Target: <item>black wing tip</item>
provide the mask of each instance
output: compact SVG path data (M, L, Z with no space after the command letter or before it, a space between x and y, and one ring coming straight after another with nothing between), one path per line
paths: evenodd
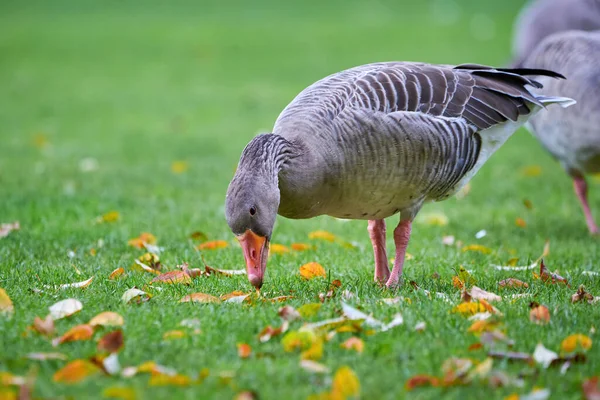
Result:
M454 69L468 70L479 71L488 71L492 70L524 76L536 75L541 76L546 76L558 79L566 79L565 76L557 72L545 69L531 68L524 68L521 62L516 62L513 67L507 68L496 68L488 66L476 64L461 64L454 67Z

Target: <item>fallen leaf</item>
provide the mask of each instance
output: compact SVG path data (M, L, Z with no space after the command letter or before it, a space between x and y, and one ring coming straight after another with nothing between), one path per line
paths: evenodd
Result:
M104 335L99 341L97 347L97 351L101 352L114 353L118 352L123 348L124 342L123 334L121 330L115 330L117 331L110 332Z
M290 252L290 249L284 245L272 243L269 245L269 252L272 254L285 254Z
M308 371L316 373L329 373L330 369L326 366L313 360L304 359L300 361L300 367Z
M9 315L14 313L14 306L10 298L6 292L3 288L0 288L0 314L2 314Z
M298 308L298 312L301 316L302 318L307 319L317 314L320 309L322 305L321 303L307 303L309 304L305 304Z
M499 286L503 288L529 288L529 287L528 283L522 281L514 278L509 278L503 280L499 282Z
M162 335L163 340L171 340L184 338L187 335L181 330L171 330L166 332Z
M476 244L471 244L473 245L469 245L462 247L462 252L472 251L475 252L479 252L483 254L491 254L493 251L489 248L485 246Z
M14 375L8 372L0 372L0 387L7 386L12 386L10 385L19 386L23 385L26 383L26 379L24 377L20 376Z
M144 254L134 261L132 268L134 270L143 271L158 275L160 274L159 269L160 271L161 265L160 260L158 255L149 252Z
M331 242L333 242L337 239L335 235L329 232L320 230L318 231L314 231L309 233L308 235L309 239L319 239Z
M313 330L307 329L308 330L292 331L286 334L281 341L282 346L285 352L291 352L297 350L297 349L304 350L308 349L317 338L316 334Z
M243 359L249 358L252 352L252 349L250 345L245 343L239 343L237 344L238 356Z
M104 327L113 326L121 326L124 324L124 320L122 316L115 312L109 311L105 311L107 312L102 312L97 315L91 319L87 324L93 327L100 326L106 326Z
M90 340L92 338L94 331L90 325L86 324L81 324L73 327L60 337L53 340L53 345L56 346L66 342Z
M17 221L10 223L2 223L0 226L0 238L3 238L7 236L12 232L20 229L20 223Z
M94 277L92 275L92 277L84 281L72 283L64 284L59 285L58 289L77 288L85 288L90 285Z
M481 313L486 311L486 309L481 303L477 302L463 302L457 306L452 309L451 312L456 313L463 315L473 315L477 313Z
M437 377L429 375L417 375L410 378L405 384L405 388L408 392L415 388L425 386L431 386L435 387L440 386L440 381Z
M302 243L292 243L290 247L291 247L292 250L297 251L305 251L314 249L314 246L308 244Z
M582 389L584 396L585 400L600 400L600 378L596 376L591 378L586 379L582 384Z
M124 268L120 267L111 272L108 278L109 280L113 280L124 274L125 271Z
M181 174L187 171L189 167L189 166L188 162L184 161L173 161L171 165L171 171L175 174Z
M487 318L487 319L475 321L468 329L467 332L476 334L480 334L487 331L494 331L501 323L496 319Z
M138 237L130 239L127 243L130 246L135 247L140 249L144 249L146 244L151 244L151 245L156 243L156 238L153 234L146 232L142 232Z
M333 379L331 393L331 398L337 400L346 399L350 397L360 397L360 385L359 380L355 373L347 366L342 366L335 372Z
M191 383L191 378L187 376L179 374L172 375L160 374L152 374L147 385L152 386L189 386Z
M533 205L531 201L528 199L523 199L523 205L529 210L533 209Z
M323 355L323 341L320 337L316 337L312 342L308 349L302 352L300 356L302 360L311 360L315 361L321 359Z
M55 332L55 328L54 321L51 315L49 315L43 320L37 316L35 317L31 328L35 331L43 335L48 336L53 336Z
M489 351L488 356L493 358L504 359L511 361L523 361L529 363L533 362L533 359L530 354L521 352L513 352Z
M507 265L509 266L492 265L492 267L498 270L519 271L529 270L534 269L538 266L538 264L542 259L550 254L550 245L549 241L546 241L544 246L542 255L535 261L531 264L527 266L521 266Z
M35 352L33 353L28 353L25 357L31 360L41 361L50 360L66 360L69 358L64 354L56 352L50 352L46 353L42 352Z
M61 369L56 372L53 377L54 382L68 383L70 384L79 382L83 380L89 376L94 374L100 371L100 369L92 363L86 360L81 359L77 359L70 362Z
M422 321L420 321L415 325L414 330L417 332L423 332L426 328L426 323Z
M326 277L326 272L324 268L318 263L314 262L309 263L305 264L300 267L300 274L303 278L308 279L312 279L316 277Z
M192 233L189 236L191 239L199 241L206 241L208 240L208 236L203 232L200 231L196 231Z
M117 386L107 387L103 392L103 396L107 398L114 398L124 400L135 400L137 397L134 389L133 388Z
M447 246L451 246L454 245L455 241L455 237L451 235L447 236L443 236L442 239L442 244Z
M82 303L75 299L70 298L58 302L49 307L50 315L53 320L61 319L72 315L80 311L83 307Z
M533 358L537 363L542 365L544 368L548 368L552 362L559 358L557 353L551 351L544 347L542 343L538 343L533 354Z
M469 292L472 299L480 300L482 299L488 301L501 301L502 299L503 298L493 293L484 291L484 290L476 286L473 286Z
M521 169L521 174L527 177L536 177L542 174L542 170L541 166L537 165L528 165L530 166L526 166Z
M214 273L226 276L241 275L245 275L247 271L243 270L227 270L214 268L209 266L205 266L205 270L208 275L210 275Z
M228 246L228 242L223 240L213 240L215 241L210 241L202 243L195 247L199 250L212 250L224 248Z
M556 273L551 273L547 268L544 263L542 258L542 260L540 260L540 279L544 282L549 283L547 282L554 284L558 282L562 282L568 286L570 286L567 281L568 280L564 278Z
M248 390L237 393L233 400L258 400L259 398L258 394L254 391L253 391Z
M282 324L279 328L275 328L270 325L266 327L259 333L258 338L259 336L259 341L264 343L271 339L272 337L277 336L281 334L286 332L289 326L289 322L284 320Z
M359 353L362 353L364 349L364 343L360 338L356 337L350 337L340 345L340 347L346 349L350 350L354 350Z
M550 322L550 312L546 306L538 304L534 302L530 304L531 311L530 309L530 321L535 323L539 325L543 325Z
M565 353L572 353L578 351L585 351L589 350L592 346L592 340L588 336L581 334L573 334L564 339L561 344L561 351Z
M144 302L149 300L151 297L151 295L145 292L134 287L135 288L128 289L123 295L121 299L125 304L129 303L133 300L134 300L138 303Z
M486 379L489 375L492 369L493 363L493 359L489 357L482 362L476 365L467 375L466 379L467 383L476 379L482 380Z
M384 324L380 321L368 315L357 309L350 306L344 302L342 302L342 310L345 317L351 320L363 320L365 325L370 326L374 328L383 328Z
M192 293L194 294L187 295L183 297L180 301L181 302L189 302L210 303L217 303L221 301L216 297L209 294L201 293Z
M120 213L117 211L109 211L101 216L97 217L96 221L99 223L115 222L119 220L120 218Z
M515 223L516 226L521 228L525 228L527 224L525 220L522 218L516 218Z
M571 300L572 303L582 302L586 301L589 305L590 304L594 303L594 296L586 291L584 286L580 285L576 293L572 295Z
M278 314L283 320L290 321L290 322L294 320L299 319L301 318L301 314L293 307L288 305L285 306L280 308L278 312Z
M186 284L191 284L192 280L189 274L181 270L176 270L167 272L161 274L152 279L150 283L156 283L175 284L179 283Z
M449 221L448 217L444 213L440 212L431 212L427 213L423 213L418 216L417 221L426 225L435 226L444 226L448 225Z

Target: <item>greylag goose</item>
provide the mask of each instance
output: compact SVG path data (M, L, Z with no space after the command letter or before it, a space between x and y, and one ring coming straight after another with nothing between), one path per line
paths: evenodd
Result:
M545 37L558 32L570 30L580 30L591 31L600 29L600 0L532 0L524 7L517 18L514 29L513 46L513 58L515 62L514 66L521 66L523 61Z
M249 281L257 288L261 287L266 267L269 244L277 214L294 219L303 219L325 214L338 218L367 220L375 257L375 281L393 288L398 284L411 231L412 220L425 202L446 199L468 182L489 157L532 115L545 105L556 103L566 106L572 103L571 98L536 96L526 86L541 86L525 76L536 75L563 78L560 74L547 70L503 69L477 65L454 66L404 62L384 62L355 67L326 77L303 90L280 114L271 133L257 135L243 149L236 172L227 190L225 212L228 224L243 249ZM389 270L385 244L385 218L400 213L400 222L393 232L396 254L393 270Z
M565 73L569 80L559 82L549 80L544 77L539 78L544 85L540 92L546 96L556 92L577 99L578 105L565 109L548 111L544 110L532 117L527 124L528 128L548 152L558 160L566 171L573 178L575 192L581 203L589 230L593 234L598 234L598 228L591 213L587 198L587 186L584 175L588 173L600 173L600 32L568 31L554 34L542 41L525 61L525 65L537 68L553 67Z

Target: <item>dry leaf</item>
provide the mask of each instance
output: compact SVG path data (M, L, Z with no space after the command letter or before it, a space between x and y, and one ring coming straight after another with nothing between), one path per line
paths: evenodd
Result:
M83 307L82 303L75 299L70 298L70 299L63 300L56 303L49 307L50 315L53 320L61 319L72 315L80 311Z
M164 333L162 338L164 339L162 340L171 340L184 338L186 336L185 332L184 332L180 330L171 330Z
M285 306L280 308L278 312L278 314L283 320L290 321L290 322L294 320L299 319L301 318L301 314L293 307L288 305Z
M210 241L202 243L195 247L199 250L212 250L224 248L228 246L228 242L223 240L213 240L215 241Z
M475 321L468 329L467 332L476 334L480 334L487 331L493 331L497 328L500 323L498 320L494 319L487 318L487 319Z
M156 238L153 234L146 232L142 232L138 237L130 239L127 244L130 246L135 247L140 249L144 249L146 244L148 244L152 245L156 243Z
M237 394L236 395L233 400L258 400L259 398L258 394L254 391L247 390L241 392Z
M474 244L470 245L467 245L462 248L462 252L472 251L477 252L479 252L483 254L491 254L492 250L489 248L482 245Z
M94 277L92 275L92 277L84 281L66 284L62 284L58 287L59 289L76 288L85 288L90 285Z
M533 354L533 358L537 363L542 365L544 368L548 368L552 362L559 358L557 353L551 351L544 347L542 343L538 343L535 350Z
M291 245L291 249L295 251L303 251L310 250L314 249L314 246L308 244L302 243L292 243Z
M119 220L120 218L120 213L117 211L109 211L103 215L96 218L96 222L98 223L115 222Z
M532 302L530 305L531 310L530 311L530 321L540 325L546 324L550 322L550 313L547 307L543 305L539 305L538 303Z
M0 314L4 314L9 315L14 313L14 306L10 298L6 292L3 288L0 288Z
M290 252L290 249L284 245L272 243L269 245L269 250L270 254L285 254Z
M337 239L335 235L329 232L320 230L318 231L314 231L309 233L308 237L310 238L308 239L319 239L331 242L333 242Z
M300 274L303 278L308 279L312 279L316 277L326 277L326 272L324 268L318 263L314 262L309 263L305 264L300 267Z
M405 384L405 390L410 391L417 387L427 386L431 386L435 387L440 386L440 382L439 378L429 375L417 375L410 378Z
M493 293L484 291L484 290L476 286L473 286L470 291L470 295L472 299L480 300L482 299L488 301L501 301L502 299L503 298Z
M322 305L323 304L317 303L307 303L309 304L305 304L298 308L298 313L303 317L301 318L307 319L317 314L320 309Z
M435 226L444 226L448 225L449 221L448 217L444 213L440 212L430 212L428 213L420 214L417 221L426 225Z
M100 371L98 367L92 363L86 360L81 359L77 359L72 361L66 365L61 369L54 374L53 379L55 382L68 383L75 383L79 382L83 380L89 376L94 374Z
M209 275L213 274L218 274L226 276L241 275L245 275L247 271L243 270L227 270L214 268L207 265L205 267L205 272Z
M171 171L175 174L181 174L187 171L189 167L189 166L188 162L184 161L173 161L171 165Z
M582 302L586 301L589 305L590 304L594 303L594 296L591 294L585 291L585 287L582 285L580 285L576 293L572 295L571 300L572 303Z
M320 337L316 337L311 344L309 348L302 352L300 356L302 360L311 360L315 361L321 359L323 355L323 341Z
M279 335L286 332L289 326L289 322L284 320L282 324L279 328L274 328L270 325L266 327L260 332L258 336L260 342L267 342L271 338Z
M509 278L503 280L499 282L499 286L503 288L529 288L529 287L528 283L522 281L514 278Z
M252 352L252 349L250 345L245 343L239 343L237 344L238 356L243 359L249 358Z
M203 241L203 242L208 240L208 236L203 232L199 231L192 232L189 236L191 239L199 241Z
M420 321L415 325L414 330L417 332L423 332L426 328L426 323L422 321Z
M452 309L451 312L458 313L462 315L466 315L466 316L484 312L487 310L481 303L477 302L463 302L457 306Z
M132 266L132 270L143 271L158 275L161 273L159 271L161 267L159 256L153 253L146 253L135 260Z
M494 358L505 359L511 361L523 361L529 363L533 362L533 358L529 354L521 352L510 352L490 351L487 356Z
M542 258L542 260L540 260L540 278L543 282L550 283L554 284L558 282L562 282L568 286L570 286L567 281L568 280L564 278L556 273L551 273L547 268L544 263Z
M54 352L50 352L46 353L42 352L35 352L33 353L29 353L25 356L27 359L39 361L52 360L67 360L68 358L65 354Z
M187 272L180 270L173 270L175 271L170 271L159 275L152 279L150 283L156 283L175 284L179 283L186 284L191 284L192 280L190 276Z
M360 397L360 385L357 375L347 366L341 366L336 372L333 378L331 393L331 398L335 400L342 399L346 399L352 397Z
M104 335L99 341L96 349L100 352L115 353L120 351L124 345L124 341L123 334L121 330L115 330L117 331L110 332Z
M178 374L173 375L159 374L152 374L147 385L152 386L189 386L192 382L190 377L184 375Z
M73 327L60 337L53 340L53 345L56 346L65 342L90 340L92 338L94 331L90 325L86 324L81 324Z
M383 328L384 324L380 321L368 315L357 309L350 306L344 302L342 302L342 310L345 317L350 320L363 320L365 325L375 328Z
M188 295L184 296L180 301L181 302L189 302L210 303L217 303L221 301L216 297L209 294L201 293L197 292L199 293L195 293Z
M109 280L113 280L121 276L125 272L124 268L120 267L111 272L108 278Z
M600 400L600 381L597 376L585 380L582 384L582 389L584 396L585 400Z
M364 349L364 343L360 338L356 337L350 337L340 345L340 347L346 349L350 350L354 350L359 353L362 353Z
M308 371L316 373L329 373L329 368L322 364L312 360L304 359L300 361L300 367Z
M122 316L116 312L106 311L107 312L102 312L97 315L91 319L87 324L93 327L100 326L121 326L124 324L124 320Z
M106 388L103 392L103 396L107 398L114 398L124 400L136 400L137 397L134 388L115 386Z
M10 223L2 223L0 226L0 238L3 238L7 236L13 231L19 230L20 228L20 223L17 221Z
M34 319L33 324L31 328L35 331L43 335L48 336L53 336L55 332L55 328L54 321L50 315L49 315L43 320L37 316Z
M442 239L442 244L447 246L451 246L454 245L455 241L455 237L451 235L447 236L443 236Z
M151 297L151 295L145 292L134 287L135 288L128 289L123 295L121 299L125 304L129 303L133 300L138 303L145 302L143 301L148 301Z
M525 220L522 218L516 218L515 223L516 226L521 228L525 228L527 224Z
M573 334L564 339L561 344L561 351L565 353L572 353L578 351L585 351L589 350L592 346L592 340L588 336L581 334Z

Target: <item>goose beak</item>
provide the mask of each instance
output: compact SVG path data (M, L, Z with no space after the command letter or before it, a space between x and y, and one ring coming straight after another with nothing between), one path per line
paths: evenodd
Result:
M251 284L258 289L260 289L262 285L268 257L269 246L269 242L267 238L256 234L250 230L247 230L244 234L237 236L243 250L248 278Z

